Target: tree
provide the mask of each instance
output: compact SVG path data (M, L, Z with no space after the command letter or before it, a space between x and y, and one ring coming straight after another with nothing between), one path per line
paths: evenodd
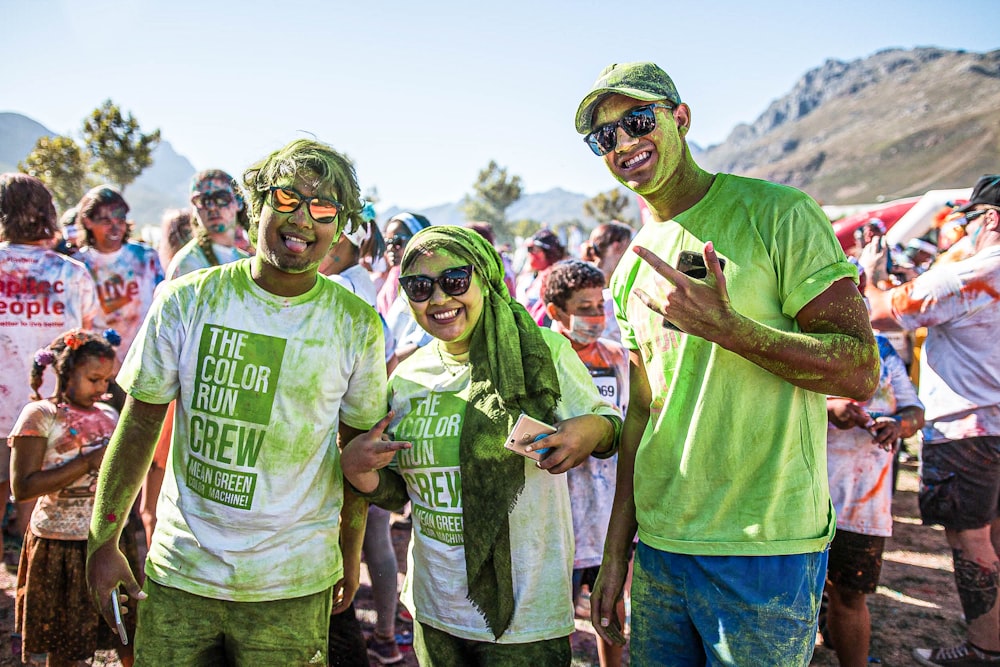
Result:
M77 204L87 188L87 159L82 149L72 138L58 135L40 137L29 155L18 165L18 169L22 172L38 178L45 183L53 196L57 209L61 212Z
M160 131L156 130L149 134L142 134L138 122L130 113L124 117L118 106L108 99L100 107L96 108L83 123L83 137L86 150L93 159L93 170L124 191L152 162L152 152L160 140Z
M463 209L468 220L482 220L490 223L498 233L505 229L506 221L506 209L521 197L522 189L520 176L508 177L507 169L499 166L495 161L491 160L488 166L479 172L478 178L473 187L475 192L474 196L466 195L463 204Z
M629 216L622 215L630 203L629 197L616 188L607 192L598 194L584 203L584 210L586 214L596 219L599 225L616 220L630 224L634 223Z

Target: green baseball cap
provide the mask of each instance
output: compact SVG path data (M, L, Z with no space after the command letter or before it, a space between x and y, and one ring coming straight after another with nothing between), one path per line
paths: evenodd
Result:
M576 129L581 134L587 134L592 130L594 109L605 96L616 93L639 100L651 102L667 100L676 106L682 102L672 80L667 73L654 63L648 62L633 62L610 65L603 70L579 106L576 115Z

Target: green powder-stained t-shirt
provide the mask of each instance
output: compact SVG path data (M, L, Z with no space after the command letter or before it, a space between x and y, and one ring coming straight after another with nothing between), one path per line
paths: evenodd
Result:
M572 601L573 527L566 475L554 475L537 467L535 460L524 458L525 486L509 515L511 561L515 603L514 614L509 627L497 641L482 616L469 600L464 547L462 489L476 484L476 479L462 479L459 442L467 405L471 374L468 366L457 366L455 360L440 349L440 341L433 341L399 364L390 381L390 398L395 417L389 430L394 438L409 440L413 448L397 452L392 466L404 479L412 505L414 526L402 599L417 621L461 638L482 642L525 643L567 636L573 632ZM617 410L601 397L588 372L564 336L548 329L541 329L558 373L561 395L555 414L557 421L584 414L618 415ZM501 438L494 445L502 450L504 443Z
M825 396L797 387L741 357L707 341L663 326L663 318L645 306L632 292L637 287L655 296L664 280L633 253L627 252L610 284L625 347L641 352L651 390L650 418L637 450L634 483L640 540L654 548L677 553L700 555L779 555L822 551L832 535L835 523L828 488L825 451L826 429ZM645 224L631 244L645 247L675 267L681 250L702 251L705 242L712 241L719 256L727 260L724 272L733 309L745 316L780 331L798 332L795 314L839 279L858 276L838 244L828 220L813 199L790 187L720 173L704 199L672 220Z
M145 570L155 582L207 597L240 601L259 601L299 597L324 590L342 577L343 565L338 542L343 485L336 439L340 420L353 427L367 430L385 414L387 402L381 323L367 304L332 281L319 279L311 290L297 297L280 297L260 289L250 277L251 260L243 260L184 276L167 284L152 308L117 378L126 391L139 400L159 404L178 398L170 456L158 506L158 521Z

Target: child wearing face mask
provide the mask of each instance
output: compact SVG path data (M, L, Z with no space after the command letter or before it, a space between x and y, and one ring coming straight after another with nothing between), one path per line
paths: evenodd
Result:
M540 290L547 314L552 320L551 328L566 336L587 369L602 396L625 414L629 393L628 379L629 363L628 351L618 342L602 337L606 325L604 292L605 280L603 272L593 264L573 259L558 262L552 266ZM576 600L584 583L593 586L600 564L615 491L617 459L617 455L606 459L588 458L584 463L566 472L570 494L575 544L573 593ZM623 647L600 641L598 647L601 667L621 664ZM589 609L578 607L578 615L589 617Z

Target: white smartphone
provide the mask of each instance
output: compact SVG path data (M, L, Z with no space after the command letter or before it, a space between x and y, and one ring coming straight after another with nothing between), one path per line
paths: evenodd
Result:
M113 612L119 638L123 645L128 645L129 641L126 629L123 623L119 597L119 592L117 588L114 588L111 594L111 600Z
M538 461L542 460L549 448L537 448L536 443L551 434L556 432L556 428L522 413L515 424L504 445L508 449L518 454ZM529 446L533 447L531 450L525 449Z

